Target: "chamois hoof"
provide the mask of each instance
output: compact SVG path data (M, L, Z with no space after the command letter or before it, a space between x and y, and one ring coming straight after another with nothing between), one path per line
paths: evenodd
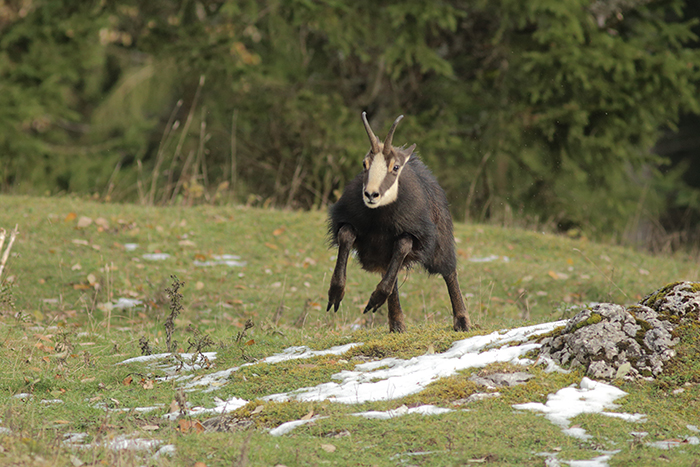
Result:
M373 293L372 293L364 311L366 313L370 311L375 312L385 303L387 299L390 294L390 291L386 291L380 286L378 286Z
M455 331L460 332L465 332L469 331L470 327L467 317L463 316L459 316L454 318L454 325L453 327Z
M340 302L343 300L345 291L344 286L336 285L332 283L328 293L329 297L327 308L327 313L333 307L335 312L337 312L339 308Z
M390 322L389 325L390 332L395 333L404 333L406 330L405 324L402 322Z

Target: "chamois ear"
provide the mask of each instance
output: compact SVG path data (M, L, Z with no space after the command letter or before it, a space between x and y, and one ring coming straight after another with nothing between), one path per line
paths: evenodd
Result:
M395 148L393 149L399 153L402 160L403 160L403 164L407 163L409 159L410 159L414 152L416 147L416 146L415 142L414 144L407 148Z

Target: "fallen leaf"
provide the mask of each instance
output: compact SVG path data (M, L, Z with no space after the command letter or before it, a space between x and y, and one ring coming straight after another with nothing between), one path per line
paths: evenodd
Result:
M105 218L99 217L94 220L95 224L105 230L107 230L109 227L109 223Z
M244 344L248 346L255 344L255 340L253 339L251 339Z
M170 405L169 408L169 413L174 413L179 411L179 405L177 401L175 400L173 400Z
M142 426L141 429L147 431L155 431L159 429L160 427L157 425L144 425L146 426Z
M77 226L79 228L85 228L92 224L93 220L90 218L85 216L81 216L78 221Z
M40 342L37 342L35 345L36 348L43 351L48 353L52 353L55 350L53 346L47 346Z
M95 284L96 284L97 280L94 274L88 274L86 279L91 286Z
M322 444L321 447L323 450L329 453L331 453L335 452L337 448L333 445L329 444Z
M130 375L126 377L122 382L123 385L128 386L132 383L133 379L134 378Z
M285 227L281 227L276 229L271 233L275 236L279 236L282 235L285 231Z
M148 380L142 383L142 385L143 389L150 390L154 388L154 384L153 380Z
M302 417L301 416L301 420L309 420L314 416L314 412L313 409L308 413Z
M278 250L278 246L268 242L264 242L266 243L264 245L269 248L274 250Z
M207 467L205 463L201 462L196 462L194 465L194 467Z
M71 463L74 467L80 467L85 464L84 463L81 459L74 455L70 455L70 459Z
M195 288L197 290L202 290L204 287L205 286L203 282L199 281L197 283L196 281Z
M197 420L190 420L180 419L178 423L180 432L185 433L193 432L198 434L204 432L204 428L202 424Z
M77 218L77 214L75 212L71 212L64 218L64 222L68 222L72 221Z
M71 268L72 271L81 270L82 268L81 264L79 263L75 263Z
M63 425L66 424L70 424L71 422L66 420L62 420L61 419L53 421L54 424L59 424Z

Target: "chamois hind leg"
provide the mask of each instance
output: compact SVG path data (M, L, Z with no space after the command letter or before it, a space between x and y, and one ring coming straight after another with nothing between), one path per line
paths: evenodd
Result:
M465 306L458 282L456 270L453 270L451 273L443 277L446 283L453 310L453 317L454 323L453 327L455 331L468 331L471 327L471 322Z
M387 299L391 295L396 283L398 274L403 264L405 258L411 250L413 245L412 237L407 235L396 240L394 244L392 256L388 266L381 280L372 294L364 311L365 314L369 311L375 312Z
M400 333L405 332L404 316L401 307L399 299L398 282L395 280L393 290L387 301L389 325L390 332L395 332Z
M352 226L346 224L341 227L337 235L338 249L338 255L334 271L330 282L330 286L328 294L329 298L327 308L328 312L333 306L335 311L337 311L345 293L346 277L346 268L349 255L356 238L356 234Z

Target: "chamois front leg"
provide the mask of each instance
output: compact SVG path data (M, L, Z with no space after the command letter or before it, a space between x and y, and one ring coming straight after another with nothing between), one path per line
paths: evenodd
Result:
M356 238L356 233L351 225L346 224L341 227L337 235L338 249L338 255L334 271L330 282L330 286L328 294L329 298L327 308L328 312L333 306L336 313L344 296L346 281L346 268L349 255Z
M395 280L393 290L387 301L389 326L390 332L395 332L400 333L405 332L404 316L400 304L398 286L398 281Z
M396 283L398 274L403 264L405 258L411 250L414 242L410 236L403 236L396 240L394 244L393 253L390 262L382 279L372 294L364 311L365 314L369 311L375 312L387 299L392 292Z
M456 270L444 277L447 287L453 310L453 329L456 331L468 331L471 327L471 323L469 315L466 309L457 278Z

